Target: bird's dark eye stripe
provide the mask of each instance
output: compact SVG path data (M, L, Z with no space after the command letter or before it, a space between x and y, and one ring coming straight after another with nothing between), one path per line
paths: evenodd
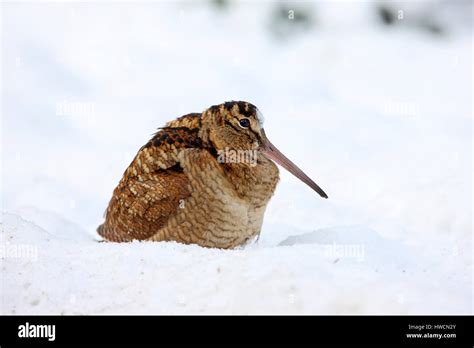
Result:
M231 122L227 120L225 120L225 124L226 124L233 128L237 131L241 131L240 130L236 125Z
M248 128L250 126L250 122L249 119L245 118L241 119L239 121L240 126L245 127L243 128Z

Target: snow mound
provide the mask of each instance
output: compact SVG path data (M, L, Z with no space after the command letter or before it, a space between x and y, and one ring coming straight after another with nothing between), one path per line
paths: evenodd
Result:
M408 247L383 238L374 231L362 226L331 228L287 238L278 245L264 247L257 242L244 249L230 250L207 249L192 245L169 243L136 242L121 244L98 242L63 219L42 214L43 224L56 227L50 232L14 214L4 212L2 242L4 246L2 275L3 279L2 313L55 314L101 314L124 313L144 314L225 313L253 314L276 313L434 313L467 312L466 294L455 294L438 285L448 280L449 272L441 274L435 269L420 269L420 258L409 257L414 251Z

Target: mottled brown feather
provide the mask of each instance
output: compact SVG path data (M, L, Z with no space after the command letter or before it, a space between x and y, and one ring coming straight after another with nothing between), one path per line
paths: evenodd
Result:
M147 239L161 229L168 219L179 209L180 203L190 196L189 187L189 181L179 163L178 156L181 151L188 148L198 148L203 145L198 135L198 128L193 127L199 124L199 114L189 114L169 123L155 134L149 142L141 148L125 172L119 184L114 191L113 195L106 212L106 220L98 229L98 233L107 240L119 242L126 241Z
M279 180L279 175L277 166L259 150L258 146L262 143L261 126L257 108L250 103L232 101L210 107L203 112L185 115L167 123L141 148L125 172L110 201L103 224L99 226L98 233L107 241L122 242L135 240L165 241L170 240L188 244L192 243L207 247L232 248L243 244L260 234L265 210ZM254 155L255 163L224 161L219 159L223 151L245 151ZM248 118L251 122L251 128L239 126L241 118Z

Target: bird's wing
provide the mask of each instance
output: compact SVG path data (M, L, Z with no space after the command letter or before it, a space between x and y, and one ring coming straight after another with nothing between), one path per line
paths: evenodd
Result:
M114 241L128 241L136 239L141 240L146 239L157 233L171 216L176 213L186 198L190 196L189 181L180 164L179 159L180 152L190 148L201 148L202 144L196 128L178 127L174 128L166 127L157 132L151 140L141 148L132 162L125 172L119 184L115 190L106 212L106 220L98 229L98 233L107 240Z

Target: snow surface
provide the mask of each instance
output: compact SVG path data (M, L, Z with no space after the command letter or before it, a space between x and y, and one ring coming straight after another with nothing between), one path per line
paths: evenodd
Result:
M337 314L368 313L473 313L472 224L472 31L459 26L441 37L407 27L383 29L372 14L371 3L317 3L315 25L310 31L279 39L268 32L271 2L242 2L220 10L190 2L38 3L6 3L2 3L2 164L2 208L0 312L21 314L188 313L293 313ZM259 242L234 250L209 249L172 243L144 243L115 244L99 242L95 233L113 189L136 152L155 129L174 117L231 99L252 101L265 114L265 130L271 140L330 195L326 201L281 169L281 181L267 211Z

